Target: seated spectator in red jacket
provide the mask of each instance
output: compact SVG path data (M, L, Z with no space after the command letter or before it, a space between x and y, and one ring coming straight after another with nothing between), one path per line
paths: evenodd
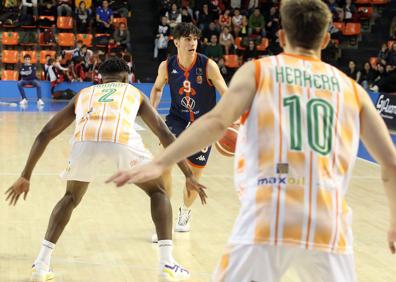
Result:
M97 33L103 33L112 34L113 28L112 26L113 22L113 13L111 8L109 8L109 2L106 0L102 1L102 6L97 8L96 11L96 15L97 29L98 27Z

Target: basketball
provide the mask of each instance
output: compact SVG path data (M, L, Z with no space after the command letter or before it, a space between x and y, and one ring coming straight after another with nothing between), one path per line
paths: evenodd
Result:
M216 148L222 155L232 157L230 156L234 156L236 147L237 137L238 139L239 125L237 124L233 124L232 126L228 127L226 132L222 138L215 143Z

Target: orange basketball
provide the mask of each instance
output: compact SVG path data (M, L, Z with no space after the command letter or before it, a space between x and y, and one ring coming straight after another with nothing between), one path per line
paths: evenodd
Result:
M236 144L238 136L239 125L237 124L233 124L233 125L229 127L223 137L214 144L216 148L222 155L232 157L230 156L234 156L236 147Z

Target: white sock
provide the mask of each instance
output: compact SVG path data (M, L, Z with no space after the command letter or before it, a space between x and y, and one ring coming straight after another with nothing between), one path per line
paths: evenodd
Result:
M52 253L56 245L46 240L43 240L42 243L39 254L35 261L35 265L39 267L40 268L45 267L49 268L44 270L48 271L49 270L50 262Z
M160 264L173 263L174 261L172 253L173 245L172 240L159 240L158 243L160 254Z

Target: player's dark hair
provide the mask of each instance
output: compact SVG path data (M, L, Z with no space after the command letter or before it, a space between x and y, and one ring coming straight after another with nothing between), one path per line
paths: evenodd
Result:
M127 64L123 59L116 57L113 57L109 58L100 65L99 69L99 73L103 75L116 75L124 72L128 73L129 72L129 68Z
M201 34L201 32L199 28L193 24L191 23L186 23L182 22L182 23L177 24L174 29L172 34L174 38L175 39L179 39L182 37L188 37L191 35L196 36L199 38Z
M281 2L280 15L281 13L282 26L291 45L295 47L301 47L307 49L316 49L320 47L324 35L328 29L332 18L330 10L324 2L320 0L286 0Z

